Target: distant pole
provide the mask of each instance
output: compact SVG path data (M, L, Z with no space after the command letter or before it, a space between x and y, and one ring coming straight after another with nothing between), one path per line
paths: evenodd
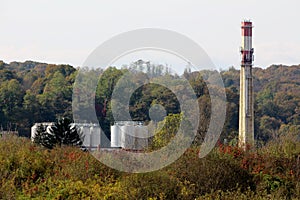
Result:
M246 150L247 146L252 147L254 146L254 108L253 85L252 66L253 58L253 54L254 50L252 47L252 30L253 26L251 21L246 21L246 20L241 23L242 37L241 57L240 84L240 94L239 117L239 146Z

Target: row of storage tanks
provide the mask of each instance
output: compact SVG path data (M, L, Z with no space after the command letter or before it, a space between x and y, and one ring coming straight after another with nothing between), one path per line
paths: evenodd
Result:
M110 147L115 148L121 148L131 150L142 150L148 147L148 131L147 127L140 122L128 121L122 121L120 122L116 122L111 128L111 138ZM91 150L94 150L102 146L108 146L101 143L101 135L105 135L98 124L93 124L77 123L71 125L75 125L80 128L84 135L83 147L87 148ZM31 131L31 139L33 140L35 136L37 128L40 124L46 126L46 129L49 133L49 130L54 123L37 123L32 126Z
M83 147L90 149L97 149L101 144L101 135L102 131L98 124L79 123L75 123L77 124L71 124L71 126L75 126L75 125L82 131L84 136ZM37 127L41 125L46 126L46 129L49 134L50 132L51 126L55 125L54 124L53 122L44 122L42 123L35 123L34 126L31 127L31 140L33 141L36 134Z
M84 135L84 137L83 146L86 148L92 149L91 150L99 148L101 145L101 139L102 129L98 126L100 125L94 124L76 124L77 127L81 129Z
M117 148L121 148L131 150L142 150L148 147L148 130L146 126L143 126L142 122L128 121L118 121L112 126L111 127L111 147Z

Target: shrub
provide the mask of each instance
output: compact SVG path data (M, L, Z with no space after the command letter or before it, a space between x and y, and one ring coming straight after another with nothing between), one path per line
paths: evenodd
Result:
M132 174L127 176L123 176L120 182L121 192L124 199L178 199L183 196L181 196L181 188L179 183L177 179L173 177L169 176L169 175L162 171L153 172L142 174Z
M251 189L255 189L252 179L252 175L245 170L240 167L239 164L230 158L222 158L214 151L204 158L200 159L199 158L197 153L199 149L193 148L195 149L190 149L177 161L171 165L168 169L169 173L174 176L178 178L181 182L185 183L189 190L193 192L190 197L195 198L199 195L201 195L215 191L220 190L225 191L230 190L230 191L239 189L246 190L249 186Z
M234 147L218 147L205 158L199 159L198 154L199 148L190 148L176 162L165 168L154 172L142 174L127 174L109 168L98 161L89 152L83 152L79 148L67 146L57 147L50 150L35 145L29 139L12 136L0 139L0 198L5 199L196 199L295 199L299 199L300 191L299 157L293 156L280 157L275 154L268 154L268 149L264 149L245 153ZM126 157L119 162L127 162Z

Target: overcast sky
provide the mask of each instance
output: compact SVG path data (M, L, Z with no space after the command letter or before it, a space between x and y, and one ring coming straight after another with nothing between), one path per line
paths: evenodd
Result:
M272 64L300 64L300 0L273 1L269 0L254 0L250 1L232 0L186 0L182 1L170 0L152 0L148 1L138 0L97 0L93 1L65 0L28 0L24 1L6 0L0 0L0 59L6 62L31 60L52 63L63 63L75 66L81 66L89 54L101 43L120 33L140 28L160 28L172 30L185 35L199 44L207 53L218 68L226 68L230 66L239 67L240 60L239 49L241 42L240 22L244 19L252 19L254 27L253 45L255 49L255 66L266 67Z

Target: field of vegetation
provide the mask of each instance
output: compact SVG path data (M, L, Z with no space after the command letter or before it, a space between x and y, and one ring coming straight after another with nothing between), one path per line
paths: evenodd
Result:
M246 153L237 147L223 145L219 144L209 155L202 159L198 157L199 148L195 147L188 149L182 157L169 166L154 172L138 174L132 174L120 172L107 167L94 158L90 153L82 151L78 148L65 146L55 148L51 150L33 144L29 139L20 137L4 137L0 139L0 199L299 199L300 195L300 142L295 140L294 130L289 130L286 135L280 137L261 148Z

